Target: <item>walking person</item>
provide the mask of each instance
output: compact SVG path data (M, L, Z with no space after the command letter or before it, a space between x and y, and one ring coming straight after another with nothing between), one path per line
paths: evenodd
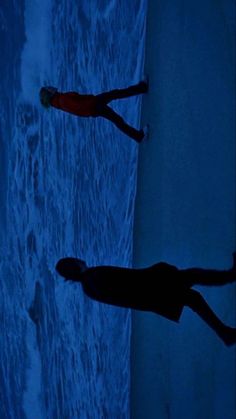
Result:
M137 269L109 266L105 266L87 267L86 263L79 259L69 257L60 259L56 265L56 270L65 280L69 280L81 283L83 290L88 297L100 302L116 306L145 311L153 312L162 316L170 320L178 322L184 307L188 307L201 317L226 345L230 346L236 343L236 329L226 325L219 319L199 292L191 288L195 285L216 286L221 286L236 281L236 252L233 255L234 260L233 267L228 270L217 270L197 268L181 269L163 262L157 263L149 267L141 269Z
M57 90L57 88L50 86L45 86L40 89L40 100L42 105L47 108L53 107L80 117L102 117L110 121L125 134L134 140L139 143L148 135L148 128L142 129L139 130L131 126L117 113L108 105L114 100L128 98L137 95L147 93L148 89L148 82L145 80L139 82L139 83L123 89L116 89L96 95L90 94L83 94L76 92L61 92Z

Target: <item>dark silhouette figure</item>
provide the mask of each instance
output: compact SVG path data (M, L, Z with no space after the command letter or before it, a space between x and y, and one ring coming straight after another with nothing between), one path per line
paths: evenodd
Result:
M67 92L63 93L58 91L56 87L42 87L40 90L40 100L42 105L47 108L52 107L71 113L77 116L88 117L102 117L112 122L124 133L139 143L144 139L147 134L147 128L138 130L126 123L121 116L116 113L108 104L114 100L126 98L136 95L142 94L148 92L148 84L146 80L140 82L137 84L124 89L116 89L96 95L89 94L82 94L75 92Z
M79 259L73 258L64 258L59 260L56 265L57 272L66 279L81 283L85 294L91 298L100 302L116 306L157 313L166 318L178 322L180 318L184 306L189 307L201 317L216 333L228 347L236 343L236 329L226 325L218 318L198 291L191 289L194 285L218 286L230 283L236 280L236 253L233 254L234 261L232 269L222 271L216 270L196 268L184 269L179 269L174 266L161 262L146 268L141 269L137 269L108 266L100 266L88 268L85 262Z

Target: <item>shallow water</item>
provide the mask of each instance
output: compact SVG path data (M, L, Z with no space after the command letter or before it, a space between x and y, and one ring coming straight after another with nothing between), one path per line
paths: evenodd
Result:
M125 2L109 1L82 1L77 4L70 1L42 1L9 2L0 7L1 51L5 67L1 69L3 83L0 88L3 104L0 115L1 119L1 208L2 233L1 244L1 316L2 322L0 342L1 418L32 418L32 407L36 418L129 418L130 366L130 334L131 320L129 311L110 307L93 302L84 296L79 286L65 283L56 275L54 267L58 259L64 256L84 257L88 264L108 264L130 266L132 259L132 235L134 200L136 184L137 145L108 123L100 119L80 119L55 110L43 110L39 104L38 91L43 84L57 85L59 89L95 93L117 87L124 87L139 80L142 74L145 30L146 1L140 0L132 2L132 7ZM139 97L112 104L131 123L138 126L141 102Z

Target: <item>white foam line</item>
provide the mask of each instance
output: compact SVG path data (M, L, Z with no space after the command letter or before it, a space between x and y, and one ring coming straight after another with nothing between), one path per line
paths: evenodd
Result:
M30 321L29 321L27 333L27 342L29 361L30 364L26 372L26 389L23 396L23 408L27 419L32 419L32 412L34 412L34 417L38 419L44 419L45 416L43 412L44 410L42 405L41 390L41 371L42 369L40 355L37 345L35 325Z
M31 102L34 97L38 103L38 90L40 85L45 78L47 78L47 73L50 73L50 58L51 36L51 7L52 9L51 1L41 1L35 0L34 2L26 0L24 17L25 21L25 29L26 41L22 52L21 61L21 81L22 91L24 99Z

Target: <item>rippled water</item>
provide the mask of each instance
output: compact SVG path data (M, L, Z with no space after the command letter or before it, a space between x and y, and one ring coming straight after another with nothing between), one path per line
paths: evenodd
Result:
M128 266L131 262L133 213L136 179L137 145L121 133L108 122L100 119L80 119L56 110L45 110L40 107L37 93L43 84L52 84L63 90L76 90L86 93L95 93L117 87L124 87L139 80L142 74L146 5L144 0L133 1L131 5L124 1L64 1L40 1L10 2L0 6L0 16L2 57L6 67L1 68L2 79L1 94L3 101L1 112L1 221L2 226L1 253L1 281L0 384L1 388L0 405L1 418L120 418L129 418L129 389L130 311L110 307L94 302L85 297L78 284L66 284L56 275L54 265L60 257L71 255L84 258L89 265L108 264ZM112 104L132 124L139 125L140 98L134 98Z

